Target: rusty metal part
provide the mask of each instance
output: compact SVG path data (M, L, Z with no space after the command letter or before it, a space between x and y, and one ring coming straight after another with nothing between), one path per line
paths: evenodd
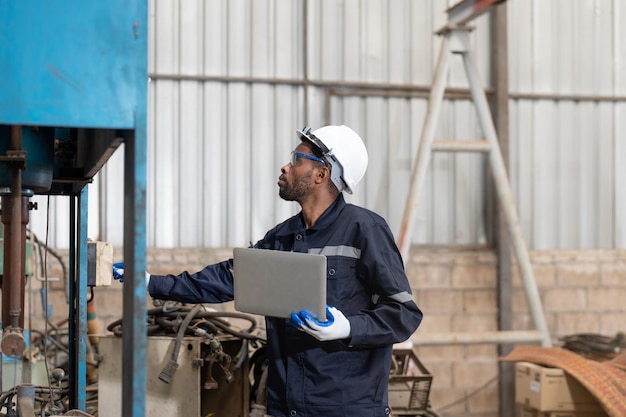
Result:
M1 343L2 353L7 356L13 358L20 358L26 349L25 339L23 334L22 329L11 326L4 329L3 332L2 342Z
M8 157L16 157L17 163L9 163L11 170L11 180L10 195L2 196L2 204L4 208L2 215L2 221L5 226L5 244L4 251L5 259L3 275L3 293L2 322L5 328L2 339L1 347L4 354L11 357L17 357L22 355L25 349L25 342L23 334L24 318L23 308L24 304L26 227L28 220L28 197L24 198L22 188L22 171L25 167L25 156L22 150L22 126L12 126L11 135L11 143L12 149L7 152Z
M209 361L208 360L208 364L206 368L206 379L203 385L203 389L206 390L211 390L216 389L218 388L218 384L214 377L213 376L212 372L214 363L215 363L215 358Z
M10 306L9 311L11 328L20 328L20 318L22 310L23 298L23 293L21 290L23 281L24 255L25 235L21 236L22 210L21 197L22 185L21 170L17 168L12 170L11 189L11 223L10 227L11 231L10 243L12 250L12 255L9 261L11 266L11 274L9 278L11 282L10 297ZM13 150L19 151L21 148L21 128L18 126L12 126L12 142Z

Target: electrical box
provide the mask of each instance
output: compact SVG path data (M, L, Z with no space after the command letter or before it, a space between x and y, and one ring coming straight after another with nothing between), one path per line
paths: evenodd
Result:
M89 241L88 244L88 286L110 286L112 279L113 253L113 248L110 242Z
M211 369L203 358L204 339L200 337L184 337L180 344L177 361L178 367L171 376L171 380L168 384L158 378L171 359L176 343L176 337L158 336L149 336L146 342L146 417L179 417L200 416L249 417L249 391L248 362L233 372L233 379L229 382L217 363ZM122 415L122 338L110 335L100 337L99 352L103 357L99 365L98 396L98 417L118 417ZM232 356L236 355L242 345L242 340L232 338L221 341L224 352Z

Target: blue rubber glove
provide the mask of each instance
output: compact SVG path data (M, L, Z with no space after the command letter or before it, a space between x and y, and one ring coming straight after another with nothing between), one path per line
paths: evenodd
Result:
M295 312L291 314L289 323L300 330L309 334L321 341L339 340L349 338L351 330L350 323L341 311L336 308L331 306L326 306L326 321L321 321L310 313L306 311Z
M122 284L124 281L124 263L122 262L118 262L113 264L113 271L112 269L114 280L119 280ZM146 270L145 275L146 283L146 287L148 287L150 279L150 275Z
M113 271L112 269L113 275L114 280L119 280L122 284L124 280L124 278L123 280L124 272L124 263L122 262L118 262L113 264Z

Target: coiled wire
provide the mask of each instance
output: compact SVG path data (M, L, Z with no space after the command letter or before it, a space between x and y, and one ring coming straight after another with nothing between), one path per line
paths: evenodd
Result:
M616 356L626 348L626 339L624 333L618 332L615 337L611 337L599 334L589 333L580 333L562 337L560 340L563 344L563 348L574 352L589 359L600 361L610 360Z

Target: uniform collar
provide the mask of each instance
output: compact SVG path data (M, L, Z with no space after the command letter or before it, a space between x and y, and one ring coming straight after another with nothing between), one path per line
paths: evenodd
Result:
M316 223L309 230L320 230L325 228L334 223L340 213L347 204L343 196L343 193L339 193L338 197L335 200L322 214ZM291 218L288 222L288 226L283 233L278 233L287 235L304 228L304 220L301 210L297 215Z
M343 193L339 193L338 197L335 200L324 212L317 221L310 229L313 230L320 230L325 228L333 223L346 205L346 203L343 197ZM302 211L298 215L302 225L303 221Z

